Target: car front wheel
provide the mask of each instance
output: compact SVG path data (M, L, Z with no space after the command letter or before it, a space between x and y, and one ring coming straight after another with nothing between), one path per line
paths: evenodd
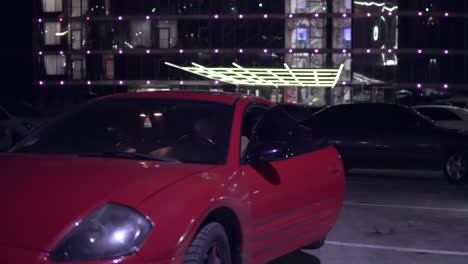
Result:
M228 238L224 229L219 223L213 222L206 225L198 232L188 248L184 261L185 264L231 264L231 256Z
M468 162L467 155L464 155L460 153L453 153L448 156L446 160L445 159L444 170L445 174L450 182L457 184L463 184L468 176Z

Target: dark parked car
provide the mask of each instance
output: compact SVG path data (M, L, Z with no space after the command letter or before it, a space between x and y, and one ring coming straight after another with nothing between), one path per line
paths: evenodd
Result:
M311 128L317 135L327 137L328 141L336 146L342 156L346 169L359 168L386 169L416 169L443 170L450 181L454 183L462 183L468 178L468 135L462 132L441 127L409 107L393 104L351 104L332 106L318 112L311 118L301 123Z
M295 119L298 121L301 121L309 118L314 114L319 111L323 109L324 107L315 106L311 106L296 104L286 103L282 103L277 105L279 105L279 106Z

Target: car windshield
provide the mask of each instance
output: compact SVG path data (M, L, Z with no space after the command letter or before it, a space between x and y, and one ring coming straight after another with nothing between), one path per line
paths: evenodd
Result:
M25 103L21 103L13 101L2 101L1 104L10 114L16 117L27 118L39 118L41 117L41 113Z
M176 161L186 163L221 164L226 163L233 112L233 106L225 104L200 101L165 99L135 98L125 99L102 99L87 104L67 114L23 140L11 152L55 154L61 154L123 158L150 159L166 161Z

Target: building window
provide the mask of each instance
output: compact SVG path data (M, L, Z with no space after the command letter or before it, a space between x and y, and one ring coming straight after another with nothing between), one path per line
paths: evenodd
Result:
M71 12L72 17L78 17L82 16L86 14L88 10L88 0L72 0L72 14Z
M309 0L298 0L297 3L297 9L301 11L303 11L308 8L309 8Z
M131 23L131 42L132 46L137 47L150 47L151 43L151 37L150 26L151 26L150 22L144 21L135 21Z
M72 78L75 80L80 80L84 78L84 70L86 63L85 65L84 60L81 56L71 57L72 63Z
M114 79L115 72L114 71L114 60L112 56L113 55L107 55L103 57L104 68L105 78L106 79L110 80Z
M297 29L297 41L307 41L308 39L308 28L304 27L301 27Z
M58 33L60 33L60 23L56 22L48 22L44 24L45 32L45 38L44 36L45 45L59 45L60 43L60 36L58 36Z
M43 7L43 11L46 12L59 12L63 11L62 0L42 0Z
M170 29L168 28L158 28L159 46L159 48L169 48L170 46Z
M57 55L45 55L44 58L44 62L45 70L47 75L63 75L65 74L66 62L65 56Z

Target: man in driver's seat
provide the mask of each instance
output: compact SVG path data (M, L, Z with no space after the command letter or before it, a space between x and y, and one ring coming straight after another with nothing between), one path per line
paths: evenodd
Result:
M194 120L191 132L182 136L176 140L174 144L168 147L154 151L151 153L167 157L175 158L182 161L187 160L195 161L198 160L206 160L206 156L216 157L217 153L217 134L218 132L216 119L206 118Z

